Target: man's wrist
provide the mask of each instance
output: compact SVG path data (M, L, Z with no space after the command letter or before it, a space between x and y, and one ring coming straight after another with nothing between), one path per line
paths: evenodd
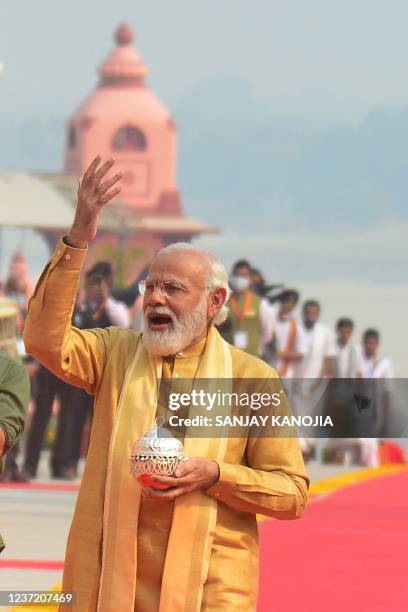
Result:
M80 239L70 232L68 235L63 238L64 242L69 246L73 248L83 249L87 249L88 245L88 242Z
M207 488L209 488L213 486L219 481L220 475L220 470L219 466L217 462L213 460L211 460L212 468L213 473L211 481Z

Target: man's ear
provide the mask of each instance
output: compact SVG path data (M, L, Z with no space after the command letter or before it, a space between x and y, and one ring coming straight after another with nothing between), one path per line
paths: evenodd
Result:
M208 306L208 313L210 318L214 317L224 304L226 300L227 292L224 287L219 287L214 291L210 294L210 298Z

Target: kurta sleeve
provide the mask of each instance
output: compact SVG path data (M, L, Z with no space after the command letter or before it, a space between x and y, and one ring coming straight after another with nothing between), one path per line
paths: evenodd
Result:
M206 491L228 505L240 511L264 515L280 519L293 519L301 517L304 513L307 502L307 490L309 482L303 467L303 462L298 442L293 439L270 439L265 438L256 440L251 439L248 443L248 457L250 466L219 463L220 477L217 483Z
M260 435L248 437L244 457L240 465L223 462L219 463L220 474L218 482L206 492L239 511L265 515L279 519L295 519L301 517L305 511L309 481L304 465L300 444L294 427L271 427ZM277 409L277 414L291 416L291 411L286 395L281 391L283 400ZM278 375L266 381L265 388L273 390L282 389Z
M90 394L95 394L103 374L110 337L110 329L99 329L81 330L71 325L71 320L80 273L88 250L70 247L61 239L58 243L37 284L33 295L30 300L24 334L25 351L34 357L55 374L70 383L83 388Z

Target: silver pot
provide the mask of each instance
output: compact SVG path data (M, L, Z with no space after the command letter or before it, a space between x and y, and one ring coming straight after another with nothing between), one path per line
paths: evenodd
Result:
M141 438L134 444L130 461L131 464L130 469L131 474L138 478L143 475L159 475L172 476L179 465L188 458L184 455L183 444L178 440L169 434L168 437L158 437L158 428L164 423L157 419L155 425Z

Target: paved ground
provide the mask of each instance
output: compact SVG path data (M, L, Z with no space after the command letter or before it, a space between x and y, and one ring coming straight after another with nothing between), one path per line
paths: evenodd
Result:
M80 479L68 482L49 479L48 454L44 451L39 470L39 477L33 482L33 486L21 488L12 488L0 485L1 504L0 509L0 529L7 543L6 551L1 555L0 566L0 590L25 590L30 589L47 590L57 585L61 578L61 568L64 557L66 540L77 493L76 491L40 488L35 487L58 486L72 488L72 484L79 484ZM349 471L353 468L338 466L322 466L312 462L308 467L310 478L314 481Z

